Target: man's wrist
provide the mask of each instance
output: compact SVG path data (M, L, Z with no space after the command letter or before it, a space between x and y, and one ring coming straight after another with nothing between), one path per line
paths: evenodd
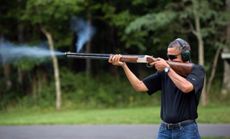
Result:
M123 68L125 68L126 64L124 61L123 64L120 66Z
M164 70L165 73L169 73L170 69L169 65L168 67L165 67Z

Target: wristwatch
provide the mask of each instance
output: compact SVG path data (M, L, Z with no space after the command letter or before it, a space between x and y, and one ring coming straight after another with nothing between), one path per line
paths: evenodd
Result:
M164 70L165 73L168 73L170 71L170 67L165 67Z

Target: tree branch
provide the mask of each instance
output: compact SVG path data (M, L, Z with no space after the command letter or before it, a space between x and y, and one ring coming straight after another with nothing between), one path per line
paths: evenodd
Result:
M198 36L198 34L196 30L195 31L194 27L190 21L187 23L189 24L189 28L190 32L191 32L196 36Z

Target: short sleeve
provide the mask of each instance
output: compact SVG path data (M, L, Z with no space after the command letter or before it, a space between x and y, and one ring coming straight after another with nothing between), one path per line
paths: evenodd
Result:
M204 68L200 65L194 65L192 71L187 77L186 79L192 83L193 84L195 93L201 92L203 88L204 80L205 76L205 72Z
M150 95L151 95L155 92L161 89L161 76L159 72L157 72L143 79L143 83L145 84L148 89L147 93Z

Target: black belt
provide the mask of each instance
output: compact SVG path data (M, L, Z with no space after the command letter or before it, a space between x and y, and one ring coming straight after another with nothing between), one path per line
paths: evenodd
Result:
M163 126L168 129L174 129L182 127L190 124L195 122L195 120L186 120L181 122L175 123L167 123L163 121L162 122L162 126Z

